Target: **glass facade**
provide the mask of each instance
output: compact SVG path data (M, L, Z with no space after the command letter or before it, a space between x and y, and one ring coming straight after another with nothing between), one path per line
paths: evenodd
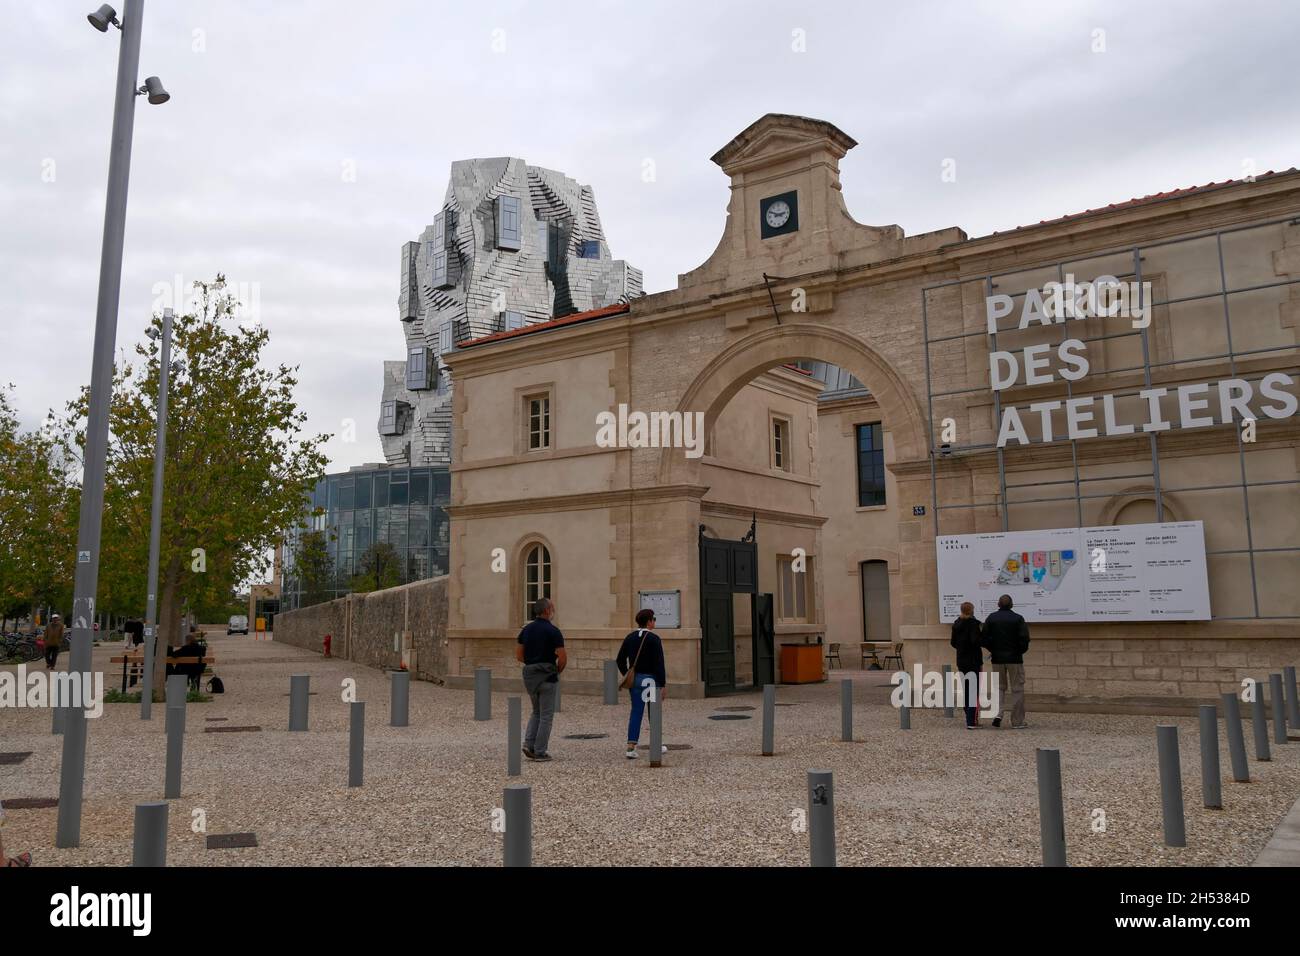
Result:
M289 610L340 597L354 591L354 577L361 573L376 574L385 587L443 575L448 572L449 526L445 509L450 499L450 479L447 467L378 467L325 476L317 485L308 504L303 524L287 534L282 565L282 609ZM328 554L328 562L319 554L311 555L312 546ZM367 582L365 590L374 590L373 582Z

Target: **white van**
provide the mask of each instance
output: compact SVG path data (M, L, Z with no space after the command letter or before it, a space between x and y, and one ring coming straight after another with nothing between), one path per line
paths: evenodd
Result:
M238 615L231 616L229 620L227 634L229 635L237 633L248 635L248 620L247 616Z

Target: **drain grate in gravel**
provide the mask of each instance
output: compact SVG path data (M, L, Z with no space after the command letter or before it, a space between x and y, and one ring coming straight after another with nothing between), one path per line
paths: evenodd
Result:
M233 732L259 732L263 729L259 726L226 726L222 727L205 727L203 732L208 733Z
M212 834L207 837L207 849L219 849L236 848L257 847L258 845L255 833L247 832L246 833Z
M717 714L708 716L708 719L720 721L733 720L745 720L752 719L749 715L739 714Z
M205 717L205 720L209 722L222 722L227 721L230 719L227 717Z
M580 733L565 735L563 739L570 740L587 740L607 738L610 735L603 733Z
M5 810L32 809L55 808L58 804L58 798L13 798L2 801Z
M670 744L665 745L670 752L675 751L680 751L693 749L693 746L688 744ZM649 744L641 744L638 749L643 750L649 750Z
M20 763L30 756L32 752L5 752L0 754L0 765L15 765Z

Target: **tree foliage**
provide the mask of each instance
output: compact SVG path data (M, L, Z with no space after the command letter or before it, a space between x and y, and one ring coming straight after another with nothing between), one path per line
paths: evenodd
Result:
M357 573L353 576L350 586L351 591L357 593L366 593L396 586L401 583L401 560L392 544L387 542L374 542L361 556Z
M20 433L17 417L9 400L8 389L0 389L0 610L6 618L28 613L41 606L66 610L71 601L79 503L76 485L68 477L66 447L47 429Z
M317 530L301 532L294 557L295 564L294 571L300 583L303 607L321 603L331 598L334 584L334 562L328 552L325 532Z
M328 462L320 450L329 435L305 436L306 414L295 404L296 367L263 368L259 360L270 335L260 326L242 327L232 318L239 304L224 289L224 276L211 283L195 283L200 290L193 313L174 317L171 375L169 384L159 585L160 639L176 642L183 610L226 608L236 587L265 575L285 531L300 520L307 497ZM145 602L161 335L134 346L138 363L115 368L99 582L100 606L142 615ZM89 388L68 404L66 426L69 444L84 449ZM163 655L159 653L156 687L162 687ZM155 315L151 326L161 333L162 319Z

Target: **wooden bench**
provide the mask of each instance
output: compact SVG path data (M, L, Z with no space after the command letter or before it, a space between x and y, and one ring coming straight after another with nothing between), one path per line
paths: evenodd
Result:
M144 662L144 654L126 654L109 659L112 664L122 663L122 693L126 694L128 683L128 665L133 678L138 680L142 674ZM192 656L182 657L167 655L166 662L167 666L202 664L206 665L215 663L215 656L209 654L201 658Z

